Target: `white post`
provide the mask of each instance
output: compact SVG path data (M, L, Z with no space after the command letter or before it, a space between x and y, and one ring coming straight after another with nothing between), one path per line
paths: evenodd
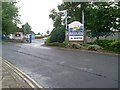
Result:
M82 18L83 30L83 39L84 45L86 41L86 37L84 27L84 10L82 10Z
M83 30L84 32L84 10L82 10L82 18Z
M87 42L87 35L86 37L87 33L84 27L84 10L82 10L82 20L83 28L83 32L84 36L82 37L84 37L83 41L84 39L84 44L88 43Z
M67 9L66 11L66 17L65 15L66 18L66 22L65 20L66 26L66 31L67 29Z

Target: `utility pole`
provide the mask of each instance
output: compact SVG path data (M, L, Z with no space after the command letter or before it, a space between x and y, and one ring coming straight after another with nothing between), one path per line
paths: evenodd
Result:
M82 10L82 18L83 30L84 35L83 38L84 42L83 40L84 44L86 44L87 40L86 42L86 31L84 27L85 27L84 24L84 10Z
M83 29L84 31L84 10L82 10L82 19Z

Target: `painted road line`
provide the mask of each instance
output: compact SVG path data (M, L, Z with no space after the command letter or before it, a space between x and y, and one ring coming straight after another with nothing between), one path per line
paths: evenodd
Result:
M16 70L10 66L10 65L5 62L6 65L10 68L16 73L23 79L28 83L31 88L35 88L35 86L26 78L20 73Z
M40 88L42 90L46 90L43 88L44 87L40 85L31 78L26 74L15 66L10 63L6 60L4 59L5 64L10 68L22 78L24 79L22 80L25 80L28 84L28 86L29 84L31 88L35 89Z

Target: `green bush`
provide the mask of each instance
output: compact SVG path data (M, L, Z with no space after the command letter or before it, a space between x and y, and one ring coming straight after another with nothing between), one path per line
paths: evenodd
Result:
M93 43L96 45L98 45L104 48L104 49L109 51L120 52L120 47L119 49L120 45L120 41L118 40L97 40Z
M106 47L110 46L111 43L115 41L116 40L97 40L93 43L96 44L102 47L105 47L108 46Z
M110 44L110 48L111 50L116 52L120 52L120 41L115 41Z
M47 45L47 43L51 43L51 39L50 41L51 37L50 35L45 42Z
M93 45L95 43L91 42L87 42L88 45Z
M57 27L56 29L55 27L51 33L50 43L51 42L57 42L62 43L65 39L65 31L64 27Z

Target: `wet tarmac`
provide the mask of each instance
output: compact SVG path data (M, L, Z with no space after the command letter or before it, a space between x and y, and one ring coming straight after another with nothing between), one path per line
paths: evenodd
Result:
M7 44L2 46L2 56L10 62L16 66L27 74L40 84L46 88L50 87L53 88L117 88L118 86L118 56L114 55L104 54L93 53L73 50L70 50L55 48L43 46L41 46L44 42L44 40L34 40L33 43L29 44Z

